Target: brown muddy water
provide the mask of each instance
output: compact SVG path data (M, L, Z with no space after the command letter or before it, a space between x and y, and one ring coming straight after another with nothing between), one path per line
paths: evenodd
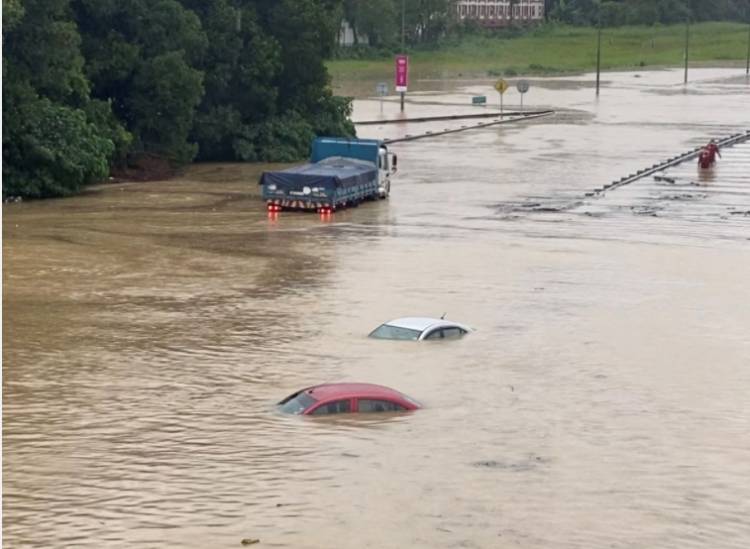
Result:
M170 182L104 185L76 198L7 205L3 208L3 530L5 547L236 547L244 537L269 547L666 548L747 548L750 536L750 214L750 147L727 151L711 177L701 179L691 163L677 169L685 189L663 189L652 178L592 199L585 192L718 136L750 128L750 84L731 70L695 70L688 90L683 90L680 71L610 74L597 102L588 77L533 80L526 105L557 108L558 115L523 125L501 126L393 146L401 165L389 200L338 213L328 222L315 215L286 214L270 221L257 196L258 166L201 165ZM424 403L425 408L408 416L314 420L276 415L272 405L282 397L308 384L346 379L392 385ZM368 340L365 334L384 320L405 315L442 315L475 326L476 332L460 341L419 344ZM491 94L490 82L461 83L410 97L409 114L457 112L477 93ZM361 136L392 137L431 128L423 125L364 127ZM363 99L356 103L355 118L379 116L379 101Z

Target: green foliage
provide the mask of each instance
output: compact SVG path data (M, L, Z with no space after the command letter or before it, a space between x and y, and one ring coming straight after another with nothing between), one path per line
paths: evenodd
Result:
M197 114L192 134L200 147L199 158L209 160L223 159L288 161L303 158L309 153L310 140L316 135L354 136L354 127L346 118L350 113L349 101L333 97L328 90L329 77L323 59L332 53L340 17L335 3L307 0L292 0L246 3L241 8L234 8L225 0L183 0L184 5L195 10L200 16L209 39L209 47L202 67L206 75L206 92Z
M25 10L21 0L3 0L2 6L3 28L4 33L9 31L16 27L23 17L25 13Z
M39 93L56 101L79 105L87 100L89 87L83 71L84 61L79 49L80 39L76 25L69 19L68 0L25 0L18 9L13 10L15 20L10 28L3 28L4 62L12 66L8 74L11 79L28 81Z
M294 110L307 114L311 113L317 105L323 91L330 81L323 60L332 54L338 30L338 20L332 22L327 12L326 3L319 0L276 0L260 11L263 28L276 40L280 47L281 70L274 81L279 93L279 107L281 111Z
M175 163L192 161L198 146L188 141L196 108L203 94L202 72L194 66L203 60L207 46L207 38L197 15L174 0L135 0L124 2L117 0L78 0L76 18L83 37L83 50L86 60L87 75L92 83L92 97L111 102L114 112L134 138L128 151L118 147L117 158L131 154L150 153L162 156Z
M198 109L191 135L199 145L199 160L243 160L265 158L255 153L247 153L247 136L252 133L252 127L275 115L277 111L278 90L274 83L281 71L280 48L276 41L264 34L258 22L258 15L253 5L235 8L227 0L197 1L193 2L183 1L185 5L195 10L202 20L208 39L208 48L200 67L205 73L205 93Z
M366 37L371 47L381 50L401 49L402 33L405 44L412 47L420 45L434 45L439 40L446 37L451 29L461 34L466 25L456 23L454 15L455 6L453 0L343 0L343 15L354 30L355 47ZM345 51L339 55L352 56Z
M510 21L510 26L502 29L487 29L474 19L458 20L455 14L455 3L449 0L343 0L343 15L354 31L354 46L338 48L337 58L354 59L369 59L392 54L401 48L402 8L405 7L404 15L405 45L412 51L455 43L469 36L489 36L510 38L537 33L537 27L528 28ZM685 21L688 15L695 21L748 21L749 0L712 0L708 2L691 0L691 10L687 8L686 0L545 0L545 17L547 21L582 27L601 24L606 27L637 25L671 24ZM366 36L370 46L364 45ZM512 5L520 0L511 0Z
M133 120L131 127L138 141L138 150L154 152L177 163L190 162L197 151L197 145L186 140L192 126L194 110L202 95L202 73L188 65L180 52L173 51L152 58L141 64L133 76L130 95L125 98L125 104Z
M125 129L115 116L112 110L111 100L106 101L93 99L89 101L86 105L84 109L88 121L92 123L99 131L105 137L113 143L113 151L111 157L111 162L115 165L121 166L125 164L126 160L126 154L130 149L133 138L132 134Z
M359 46L359 36L366 37L370 46L374 48L391 47L400 41L401 5L394 0L384 0L380 2L374 2L370 0L343 0L344 16L353 29L355 46Z
M332 54L342 14L341 0L74 0L3 0L3 111L4 193L35 197L65 195L107 174L108 166L136 163L141 155L157 156L179 165L195 158L217 160L295 160L307 156L311 138L318 134L354 136L350 100L332 96L324 59ZM380 23L372 3L363 8L373 34Z
M330 92L326 92L319 100L315 113L312 119L312 128L316 135L354 137L355 135L355 128L350 118L352 111L352 98L333 96Z
M309 152L310 144L315 135L338 136L346 136L351 137L355 135L354 125L348 118L351 113L351 98L334 97L329 94L320 99L317 112L311 121L293 110L279 116L272 117L260 124L244 127L244 131L233 140L232 147L237 158L246 161L256 161L260 159L273 162L290 162L305 157Z
M15 90L3 90L9 96L3 107L5 118L3 129L3 197L20 196L37 198L67 195L78 191L83 186L108 174L110 157L114 150L113 142L95 125L89 122L84 111L53 103L50 99L37 97L30 86L17 86Z
M448 42L444 47L411 51L411 73L413 78L449 78L459 76L485 76L492 70L492 75L529 74L549 74L595 70L597 30L593 28L566 26L558 23L544 26L516 38L509 39L484 35L469 35L460 40ZM684 24L667 26L640 26L606 29L603 34L602 65L605 69L638 67L642 61L645 66L680 66L683 62L685 31ZM733 23L699 23L691 26L691 62L704 63L719 60L730 60L744 64L748 40L748 25ZM329 62L328 66L335 80L381 80L393 74L393 58L376 60L338 60Z
M299 159L309 152L310 142L315 135L310 124L298 113L292 111L286 114L270 118L258 125L249 127L244 135L237 139L234 144L236 154L240 159L252 161L262 159L273 162L290 162Z
M716 21L727 20L740 21L747 20L748 0L711 0L710 2L694 0L688 4L683 0L554 0L546 2L549 18L573 25L596 25L601 17L602 26L643 25L667 24L685 21L689 14L691 20L702 21Z

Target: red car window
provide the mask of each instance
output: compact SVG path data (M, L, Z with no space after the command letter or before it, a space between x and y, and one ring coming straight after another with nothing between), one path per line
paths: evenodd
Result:
M351 399L346 399L322 404L316 408L310 413L313 415L322 415L351 412Z
M404 411L406 408L395 402L385 400L363 399L358 399L358 412L383 412Z

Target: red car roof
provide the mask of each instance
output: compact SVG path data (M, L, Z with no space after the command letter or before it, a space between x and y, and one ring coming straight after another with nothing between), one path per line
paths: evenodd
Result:
M401 408L389 408L381 406L379 411L415 410L421 408L420 404L409 397L395 390L383 386L366 383L329 383L306 388L291 395L278 403L282 410L288 413L307 415L316 414L318 409L324 406L328 407L338 401L346 401L357 398L360 404L363 400L386 401L396 404ZM342 405L344 409L326 413L345 413L351 411L359 411L356 404L350 407ZM307 398L300 399L301 394Z
M402 401L404 398L403 394L390 388L378 385L366 383L332 383L328 384L323 384L307 388L304 392L309 394L318 401L332 399L357 398L386 399Z

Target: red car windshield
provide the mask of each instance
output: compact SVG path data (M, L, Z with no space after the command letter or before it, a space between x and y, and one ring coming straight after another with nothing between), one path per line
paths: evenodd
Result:
M317 401L304 391L293 395L285 399L279 403L279 408L281 412L291 414L301 414L312 405L316 403Z

